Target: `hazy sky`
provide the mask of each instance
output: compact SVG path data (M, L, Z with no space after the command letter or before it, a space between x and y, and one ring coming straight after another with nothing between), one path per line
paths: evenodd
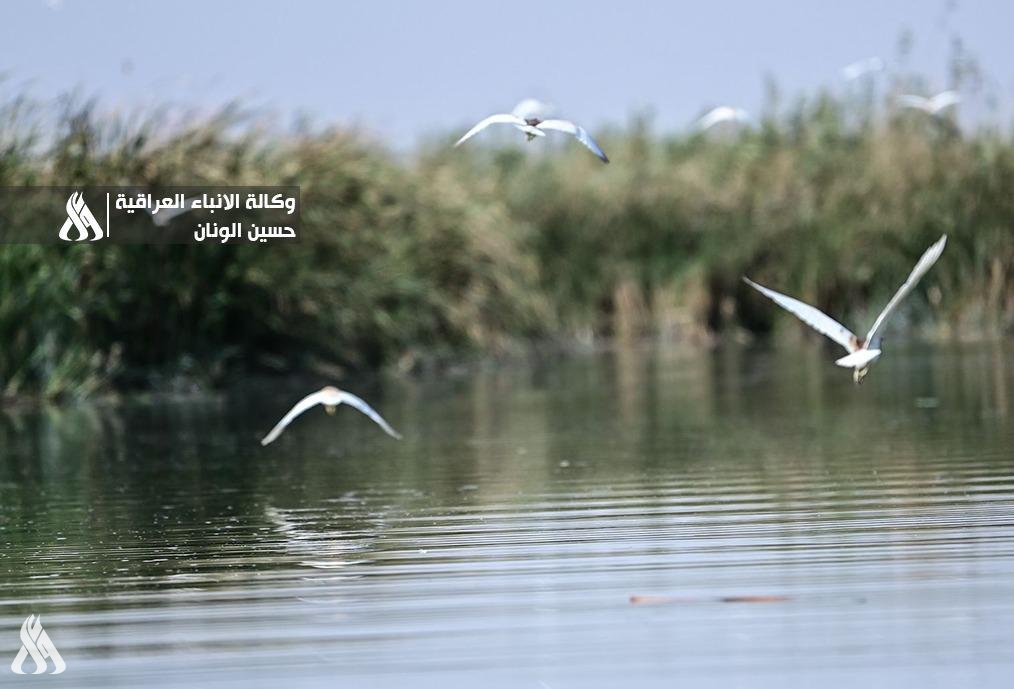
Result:
M825 84L840 84L839 68L856 59L879 54L891 63L902 30L910 29L916 41L908 65L927 75L935 89L945 87L951 35L957 33L991 78L1006 113L1014 96L1014 1L926 0L714 0L710 2L575 2L568 0L525 3L406 1L328 2L324 0L131 2L126 0L7 0L0 11L0 72L8 74L0 89L29 87L32 94L43 99L76 87L109 109L156 103L208 107L236 97L284 116L303 111L321 123L357 122L399 144L410 143L419 133L453 130L529 95L553 102L566 114L591 126L625 122L632 113L651 109L658 127L683 128L708 105L731 104L756 109L762 103L764 74L772 74L789 96Z

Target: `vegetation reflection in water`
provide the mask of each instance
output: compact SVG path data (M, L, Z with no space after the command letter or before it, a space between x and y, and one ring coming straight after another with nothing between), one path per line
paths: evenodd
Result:
M668 685L674 675L778 687L820 677L824 684L854 685L855 681L986 681L1009 674L1014 565L1010 514L1014 497L1009 350L997 343L930 350L898 344L868 384L859 390L828 363L827 349L719 350L708 353L627 349L367 390L406 439L395 444L357 415L306 414L267 449L257 443L293 391L238 391L233 395L5 413L0 422L0 618L12 634L28 614L39 614L69 667L56 681L74 685L145 684L323 685L340 679L377 686L403 686L407 672L421 686L612 686L623 677L642 685Z

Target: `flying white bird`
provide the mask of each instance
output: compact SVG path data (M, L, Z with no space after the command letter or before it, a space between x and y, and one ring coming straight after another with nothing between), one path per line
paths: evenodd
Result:
M935 116L945 109L958 104L962 101L960 94L953 90L948 90L939 93L929 98L917 95L907 94L898 96L898 101L902 107L917 109L927 113L927 114Z
M275 440L280 434L294 419L307 410L319 404L323 404L328 414L333 414L337 406L344 403L358 410L369 417L376 423L390 436L396 439L401 439L401 435L392 428L378 413L363 400L356 396L328 385L322 389L307 396L295 404L261 441L263 447Z
M572 135L605 163L609 162L608 157L585 129L568 120L558 119L543 119L531 113L545 109L545 105L533 99L526 99L517 105L512 113L495 114L479 122L453 145L457 147L492 124L510 124L527 135L527 140L545 136L545 131L549 130L558 131Z
M512 115L521 119L526 120L535 118L542 119L548 119L550 115L555 113L555 107L537 99L531 98L526 98L515 105L511 112ZM527 124L523 126L515 124L515 128L526 133ZM540 134L534 134L529 137L529 141L533 136L537 136Z
M884 61L879 57L869 57L852 63L842 68L841 73L843 78L847 81L853 81L867 75L882 72L885 67Z
M749 114L745 109L726 106L720 106L711 110L705 114L696 121L696 127L701 131L705 131L723 122L742 123L747 123L751 119Z
M914 288L922 277L938 260L946 244L946 234L926 250L904 283L898 290L878 317L864 339L860 339L845 327L819 310L798 300L762 286L744 277L745 282L819 332L845 348L848 354L834 362L840 366L854 369L853 379L858 385L867 374L870 366L882 355L881 338L878 333L895 308Z

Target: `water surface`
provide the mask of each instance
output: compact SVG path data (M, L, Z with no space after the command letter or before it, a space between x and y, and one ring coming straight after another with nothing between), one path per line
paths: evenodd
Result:
M256 442L305 388L254 388L223 396L161 399L5 413L0 425L0 684L28 684L9 671L25 616L37 613L68 666L46 686L427 687L791 687L1008 686L1014 665L1014 429L1009 422L1014 378L1009 347L988 345L892 349L859 389L822 348L695 351L635 348L491 369L424 382L400 381L358 387L406 437L398 444L348 407L331 417L318 410L299 419L268 449Z

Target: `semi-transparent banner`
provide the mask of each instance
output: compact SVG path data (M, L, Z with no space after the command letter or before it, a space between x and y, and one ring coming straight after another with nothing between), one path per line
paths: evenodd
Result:
M71 244L81 242L135 244L221 244L294 242L299 240L299 186L271 186L243 187L229 186L144 188L103 186L97 187L0 187L0 244Z

